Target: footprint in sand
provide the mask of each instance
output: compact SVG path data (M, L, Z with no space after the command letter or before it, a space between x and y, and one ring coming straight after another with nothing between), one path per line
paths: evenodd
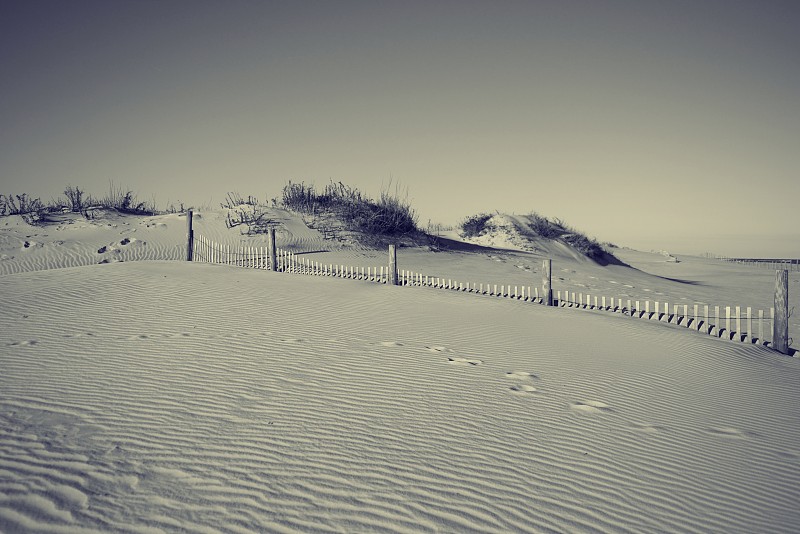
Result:
M482 360L474 359L476 360L471 360L466 358L454 357L448 357L448 363L460 365L471 365L476 366L482 364Z
M611 407L607 404L603 402L599 401L585 401L581 402L578 402L571 405L572 410L578 412L582 413L593 414L612 411Z
M513 394L524 395L528 395L532 394L538 390L535 387L527 384L518 384L512 386L509 388Z
M705 430L709 433L723 438L736 439L744 439L747 437L746 433L736 428L732 427L718 426L713 427L709 427Z
M510 379L523 380L536 379L539 377L532 373L524 371L511 371L506 373L506 378Z
M428 346L424 347L430 352L435 353L451 353L455 352L455 351L446 347L442 346Z
M793 460L795 461L800 460L800 452L793 451L789 450L780 450L778 451L774 451L775 456L781 459L789 460Z
M16 341L9 344L9 346L33 346L38 344L38 340L26 340L24 341Z

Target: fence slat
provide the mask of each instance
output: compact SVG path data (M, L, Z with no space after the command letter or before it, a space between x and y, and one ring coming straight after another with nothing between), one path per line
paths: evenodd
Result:
M742 341L745 339L742 337L741 318L741 310L740 306L735 306L735 335L738 341Z

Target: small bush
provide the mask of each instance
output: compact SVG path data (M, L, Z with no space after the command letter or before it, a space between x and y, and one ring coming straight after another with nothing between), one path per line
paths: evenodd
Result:
M226 217L226 228L232 228L245 225L247 230L242 232L243 235L265 234L271 226L277 225L277 221L269 217L266 211L257 205L253 205L252 208L247 208L246 205L241 205L229 210Z
M86 196L84 191L79 188L68 185L64 192L69 204L68 206L72 212L83 212L92 202L91 197Z
M26 194L18 195L10 195L6 196L0 194L0 216L13 215L23 215L36 214L44 210L45 208L40 199L30 197Z
M157 212L154 201L150 203L143 201L138 201L135 194L131 191L121 187L115 186L112 181L109 187L109 191L106 197L96 201L89 197L85 202L85 208L95 204L99 205L105 208L112 208L125 213L141 215L153 215Z
M492 217L492 215L487 213L482 213L474 215L468 217L459 224L460 232L463 237L470 238L479 236L487 230L487 226L486 224Z

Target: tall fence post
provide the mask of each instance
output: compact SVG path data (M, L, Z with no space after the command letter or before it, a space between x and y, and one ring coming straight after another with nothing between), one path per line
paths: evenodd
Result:
M542 295L543 303L547 306L553 306L552 275L552 260L550 259L543 260L542 279Z
M391 243L389 246L389 285L398 285L398 272L397 268L396 245Z
M191 262L193 259L194 239L193 228L193 210L189 209L186 216L187 218L187 253L186 260Z
M784 270L777 270L776 274L775 295L774 299L775 315L773 326L773 347L779 352L785 354L789 354L788 339L788 271Z
M268 229L268 251L269 269L274 272L278 271L277 270L277 252L276 248L275 227L271 225Z

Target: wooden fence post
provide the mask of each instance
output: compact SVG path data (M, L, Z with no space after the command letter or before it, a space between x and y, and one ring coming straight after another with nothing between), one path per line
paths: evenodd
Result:
M187 218L187 255L186 260L191 262L193 259L194 242L193 223L193 210L189 209L186 216Z
M545 259L543 262L542 294L543 302L546 306L553 306L552 278L552 259Z
M788 271L784 270L778 270L776 274L775 294L774 298L775 316L773 324L773 347L779 352L785 354L789 354L788 338Z
M274 272L278 271L277 270L277 263L275 227L271 225L268 229L268 249L269 269Z
M389 244L389 281L390 285L398 285L398 274L397 267L396 248L396 244Z

